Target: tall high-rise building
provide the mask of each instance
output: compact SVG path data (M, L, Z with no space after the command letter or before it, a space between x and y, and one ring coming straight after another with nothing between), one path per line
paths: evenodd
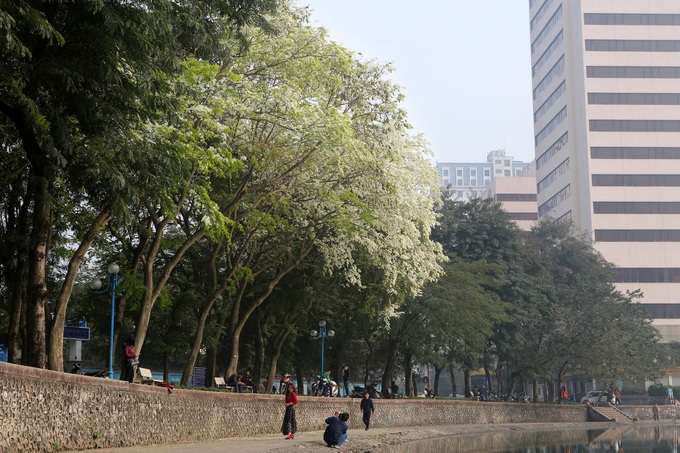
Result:
M619 290L643 289L645 306L666 341L680 341L680 0L530 0L530 18L538 214L540 218L571 219L576 227L590 234L598 250L617 267L614 279Z

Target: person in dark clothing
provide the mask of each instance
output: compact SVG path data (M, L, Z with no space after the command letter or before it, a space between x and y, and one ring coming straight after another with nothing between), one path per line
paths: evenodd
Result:
M139 355L136 354L134 343L134 338L130 337L123 343L124 357L124 366L125 378L129 383L133 383L135 372L135 366L137 366L139 362L138 359Z
M349 384L350 378L350 371L348 366L344 366L342 375L344 390L345 388L345 397L349 397L350 395L350 388Z
M348 437L346 433L348 428L347 421L349 418L349 413L342 413L336 416L329 417L324 421L328 425L324 432L323 438L329 447L338 448L345 442Z
M363 422L365 426L365 430L369 429L371 415L374 411L374 407L373 402L370 396L369 392L365 392L364 397L361 401L360 406L363 416Z

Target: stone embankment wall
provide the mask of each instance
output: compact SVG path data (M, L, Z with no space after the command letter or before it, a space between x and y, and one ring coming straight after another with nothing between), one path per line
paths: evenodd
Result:
M164 388L29 368L0 362L0 427L0 452L56 451L196 441L279 432L284 410L283 395L239 394L194 390L174 390L171 394ZM514 404L444 400L401 400L377 400L373 420L374 427L486 423L583 422L588 418L585 405ZM350 412L350 426L362 426L358 400L347 398L329 398L301 397L297 412L299 432L324 429L324 419L337 411Z

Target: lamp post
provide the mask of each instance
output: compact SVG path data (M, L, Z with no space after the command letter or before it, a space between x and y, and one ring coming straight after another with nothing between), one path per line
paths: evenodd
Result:
M110 319L109 353L108 362L108 375L109 379L113 379L113 355L115 304L116 289L118 284L118 275L120 268L118 264L114 262L108 266L108 271L107 284L106 288L102 289L102 281L96 277L90 282L90 286L95 292L95 294L102 294L110 291L111 298Z
M314 340L321 339L321 376L324 372L324 358L325 346L324 342L326 337L332 338L336 333L332 330L327 330L325 321L321 320L319 323L319 331L313 330L309 333Z

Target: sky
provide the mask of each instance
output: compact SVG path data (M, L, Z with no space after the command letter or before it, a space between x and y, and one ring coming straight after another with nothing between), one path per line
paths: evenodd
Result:
M309 6L312 12L312 25L325 27L329 32L330 39L368 59L392 63L396 70L389 77L400 85L406 97L404 107L415 130L423 133L430 143L435 159L440 162L485 162L487 153L492 150L503 149L517 160L530 161L534 158L528 0L297 0L299 6Z

